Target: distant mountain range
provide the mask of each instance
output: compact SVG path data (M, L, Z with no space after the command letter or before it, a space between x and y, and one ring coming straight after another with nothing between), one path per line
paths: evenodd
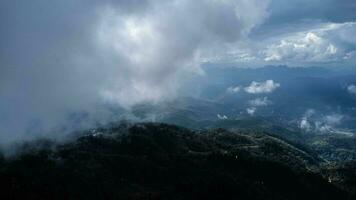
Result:
M156 105L146 104L139 105L133 108L134 115L141 119L147 119L153 121L162 121L190 127L208 120L210 125L212 121L244 119L250 117L263 117L283 125L299 127L309 132L328 133L351 133L356 132L356 95L347 90L350 85L356 85L356 70L350 69L330 69L313 67L307 68L291 68L283 66L274 67L272 66L254 69L246 69L231 67L223 68L206 66L204 75L192 78L181 91L181 97L171 101ZM273 84L278 85L273 91L263 91L259 93L250 93L245 90L254 82L263 87L267 80L273 81Z

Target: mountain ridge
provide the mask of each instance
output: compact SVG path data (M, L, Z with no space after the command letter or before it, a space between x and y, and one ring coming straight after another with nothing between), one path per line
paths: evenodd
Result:
M55 145L48 144L47 148L30 148L15 157L8 159L3 159L0 163L0 178L2 188L7 188L0 195L4 199L11 197L18 199L24 198L31 199L96 199L100 198L111 199L231 199L239 198L246 199L308 199L312 198L325 199L347 199L347 192L328 182L319 172L319 160L289 143L261 132L237 131L230 131L222 129L192 130L178 126L159 123L123 123L82 132L78 139L65 144ZM35 147L41 145L34 143Z

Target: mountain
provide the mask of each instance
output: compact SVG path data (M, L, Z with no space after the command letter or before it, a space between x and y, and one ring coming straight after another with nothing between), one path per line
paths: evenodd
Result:
M356 160L356 137L347 135L323 134L325 135L311 135L307 136L304 143L308 146L322 158L327 160L331 162L337 162L352 161Z
M191 128L216 127L221 123L224 128L228 123L237 125L238 121L253 118L264 118L280 126L295 129L303 129L296 132L331 133L356 133L356 96L348 91L349 85L356 85L356 73L350 69L332 69L315 67L303 68L294 68L283 66L268 66L256 69L231 67L232 66L218 67L209 65L204 67L205 75L190 78L179 92L179 97L173 100L155 104L143 104L134 106L130 111L139 119L147 121L171 123ZM254 82L259 84L266 83L267 80L273 80L273 83L280 85L275 90L259 93L250 93L244 90ZM230 91L229 88L239 88L235 91Z
M38 140L32 143L24 144L16 156L0 158L0 185L2 189L0 199L265 199L347 199L349 194L346 189L328 182L321 170L326 163L321 159L306 150L280 138L260 131L243 130L209 129L194 130L172 125L157 123L121 123L82 132L77 139L63 143L57 143L45 140Z
M348 191L352 197L356 197L356 162L354 161L351 161L347 162L342 162L334 165L330 165L326 166L323 170L324 177L328 177L329 181L337 184L343 187L343 189Z

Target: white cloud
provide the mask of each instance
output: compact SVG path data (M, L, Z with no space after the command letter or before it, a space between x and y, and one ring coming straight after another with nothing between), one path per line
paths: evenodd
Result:
M225 120L229 118L225 115L223 115L217 114L218 119L223 120Z
M270 105L272 102L267 98L269 97L265 97L261 98L257 98L253 100L250 100L249 103L250 105L255 107L264 106Z
M307 132L331 133L337 133L337 125L339 125L342 121L344 117L343 115L337 114L331 114L323 116L317 116L315 111L312 109L308 109L310 110L307 110L299 123L299 128Z
M113 78L113 82L100 92L105 99L127 106L146 101L157 101L174 96L179 84L185 73L197 72L201 71L199 64L208 57L214 56L216 52L228 45L237 42L248 35L251 29L262 22L266 14L267 1L262 2L257 0L248 1L242 0L237 1L229 0L220 1L214 0L202 0L198 1L182 0L175 1L150 1L150 6L142 13L136 13L128 15L113 7L108 7L100 11L101 18L97 33L97 44L102 51L112 56L107 59L123 62L117 69L117 77ZM235 92L239 89L235 88L231 91ZM123 76L119 72L124 72ZM247 11L251 9L252 13Z
M308 133L312 128L312 126L308 120L308 119L307 117L303 117L301 121L300 122L299 127L303 130L307 131Z
M283 39L279 44L275 44L268 46L265 52L266 58L263 60L268 61L279 61L288 59L290 60L303 61L310 61L308 62L317 61L329 61L333 59L333 56L337 54L338 50L335 46L326 40L316 34L316 33L309 32L299 38L298 37L289 39Z
M347 88L348 92L351 94L356 94L356 85L349 85Z
M316 122L315 123L315 130L316 132L325 133L329 133L333 131L333 127L332 126L322 122L318 121Z
M315 130L315 127L311 120L311 118L315 115L316 111L313 109L308 109L304 114L299 123L299 128L307 132L309 132Z
M261 51L265 62L285 62L301 64L302 63L317 63L342 62L352 59L354 56L354 46L356 45L356 41L352 35L356 30L356 23L352 22L348 22L346 23L330 23L322 24L317 28L294 33L290 33L286 36L284 35L277 37L277 41L267 45L266 50Z
M239 86L233 86L235 87L232 86L228 88L227 87L227 92L232 93L236 93L240 91L241 89L241 87Z
M269 93L273 92L275 90L280 87L280 84L278 83L276 83L272 80L268 80L264 82L257 82L253 81L250 85L244 88L246 92L252 94Z
M247 108L246 111L249 115L253 116L257 110L257 108L253 107L249 107L251 108Z
M299 123L299 128L307 132L312 131L314 128L311 122L310 123L310 118L317 112L313 109L308 109L304 114L300 122Z

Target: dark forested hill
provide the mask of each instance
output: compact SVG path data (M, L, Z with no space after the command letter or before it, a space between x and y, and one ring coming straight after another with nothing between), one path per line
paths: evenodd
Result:
M331 183L325 177L333 175L331 169L323 173L319 170L325 163L306 149L300 148L281 139L256 131L227 131L223 129L214 129L195 131L175 126L163 124L144 123L115 125L85 132L74 141L59 145L48 141L38 141L24 145L23 150L15 156L0 159L0 199L262 199L351 199L346 189Z

